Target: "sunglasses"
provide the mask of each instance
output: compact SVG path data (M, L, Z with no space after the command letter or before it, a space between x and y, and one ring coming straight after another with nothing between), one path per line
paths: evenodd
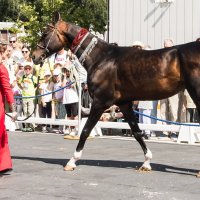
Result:
M10 41L10 43L15 43L17 41Z
M23 70L31 70L31 68L26 68Z
M22 51L22 53L28 53L28 51Z

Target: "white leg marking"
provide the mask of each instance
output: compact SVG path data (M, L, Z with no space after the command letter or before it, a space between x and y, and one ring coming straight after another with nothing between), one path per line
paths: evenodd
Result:
M150 162L152 158L152 154L150 150L148 149L147 148L147 153L145 155L145 160L142 166L143 167L148 169L151 170Z
M80 159L82 155L82 151L78 152L75 151L73 156L69 161L67 164L67 166L72 166L70 167L76 168L76 164L75 164L77 160L79 160Z

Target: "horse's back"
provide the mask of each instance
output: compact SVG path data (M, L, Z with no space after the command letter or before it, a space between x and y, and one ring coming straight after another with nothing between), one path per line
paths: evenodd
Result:
M90 74L89 77L91 85L91 93L96 97L105 101L104 99L113 103L118 102L130 101L135 99L140 100L147 100L162 99L171 96L179 91L183 87L181 79L180 67L178 55L177 48L170 48L154 50L138 50L131 47L118 47L109 45L106 50L109 52L101 60L94 68Z
M133 50L130 48L125 48L123 47L118 49L122 57L116 59L116 65L118 77L117 83L118 87L117 89L121 92L122 96L128 96L129 99L133 98L139 100L145 100L162 99L171 96L179 91L182 86L180 67L177 49L173 48L153 50Z

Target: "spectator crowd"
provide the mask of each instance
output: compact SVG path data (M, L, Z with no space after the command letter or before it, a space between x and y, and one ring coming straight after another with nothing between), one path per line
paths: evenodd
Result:
M89 114L92 101L91 97L89 96L86 79L86 73L83 67L81 69L75 56L68 50L63 49L46 59L42 66L33 64L30 54L31 49L26 45L17 40L16 36L9 37L9 43L3 40L0 42L7 47L3 57L3 63L7 69L9 74L11 87L15 98L18 116L22 116L27 117L31 115L43 118L72 119L77 119L78 115L78 103L79 99L78 94L78 86L77 82L80 71L85 76L81 81L82 92L81 93L81 109L82 117L87 117ZM191 123L198 122L197 112L194 104L187 91L185 90L169 98L158 101L145 101L133 102L133 109L139 110L140 113L170 121ZM63 126L53 127L49 125L39 124L38 125L24 123L19 127L22 131L27 132L35 131L36 130L44 132L52 132L54 129L56 133L75 135L77 134L77 127L67 127ZM123 115L117 106L114 105L105 111L100 120L105 121L123 121ZM156 120L141 115L137 118L140 123L160 123ZM135 41L132 46L134 48L151 50L150 46L146 46L139 41ZM144 132L145 138L148 139L156 135L156 133L150 130ZM173 46L173 41L167 38L164 42L164 49ZM177 133L171 133L163 132L159 136L177 137ZM38 95L38 94L45 95L38 98L26 98L26 97ZM55 90L60 90L54 94L51 93ZM128 131L122 132L126 135ZM63 90L58 89L65 87ZM24 97L22 99L16 97Z
M15 98L18 116L23 117L34 116L44 118L73 119L77 119L78 113L78 85L77 83L78 77L75 65L75 58L70 51L63 49L46 59L42 66L38 65L34 65L30 55L30 48L26 45L17 40L16 36L9 37L9 43L3 39L1 43L6 46L6 50L3 56L2 62L5 66L9 74L11 88L12 88ZM25 132L31 132L36 130L44 132L52 132L52 128L50 125L38 124L39 125L24 123L19 128ZM56 128L58 133L62 134L65 132L74 135L78 133L76 127L66 127L60 126ZM86 85L86 77L83 77L82 84ZM29 97L33 97L38 95L42 96L38 98L27 98ZM60 91L53 93L51 92L56 90ZM58 89L65 87L63 90ZM84 71L83 74L87 74Z

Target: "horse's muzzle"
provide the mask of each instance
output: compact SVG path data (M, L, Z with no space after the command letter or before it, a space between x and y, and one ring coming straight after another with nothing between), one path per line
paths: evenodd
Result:
M37 56L33 54L29 57L31 57L35 65L36 63L36 65L39 64L43 63L46 57L46 54L42 54L41 56Z

